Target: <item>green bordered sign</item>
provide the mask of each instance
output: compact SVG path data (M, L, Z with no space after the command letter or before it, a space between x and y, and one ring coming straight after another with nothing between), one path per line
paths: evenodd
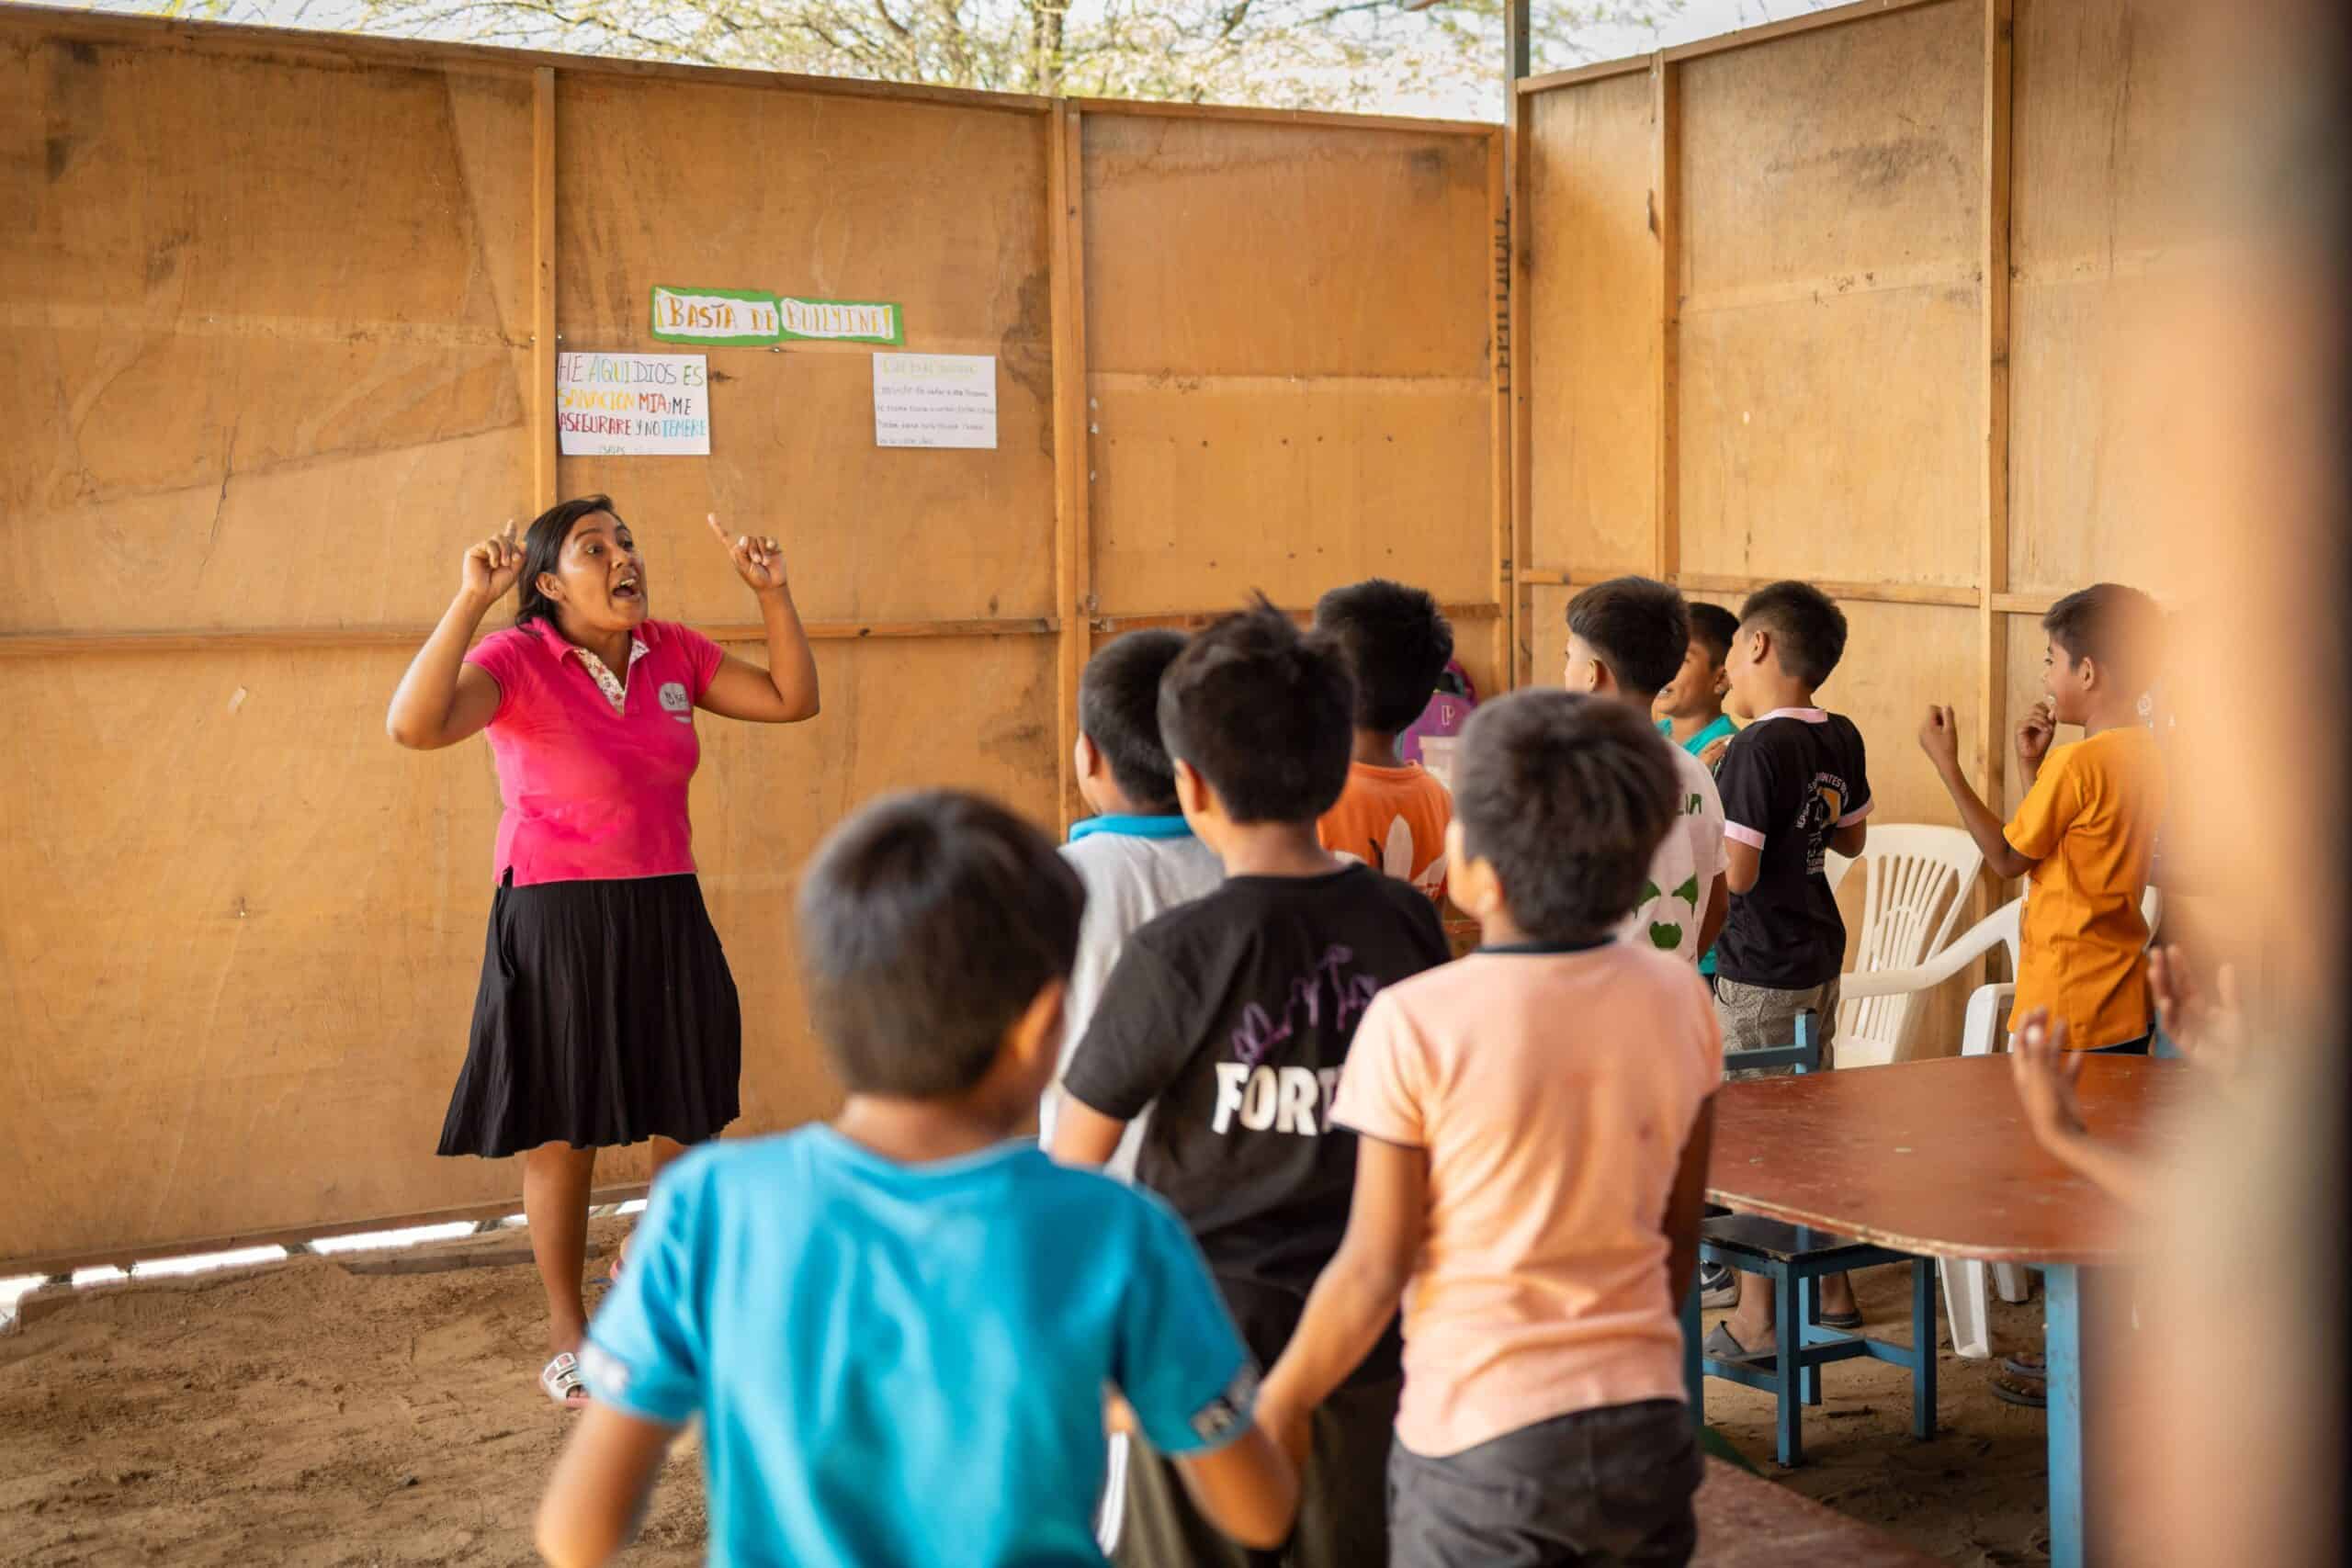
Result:
M903 311L898 304L794 299L787 297L779 301L783 336L788 339L855 342L896 346L903 344Z
M661 342L722 346L763 346L787 340L851 342L896 346L903 344L903 312L899 304L782 298L765 292L657 286L651 289L651 335Z
M782 314L778 297L765 292L706 288L689 288L655 285L651 290L651 336L662 342L718 346L762 346L779 341Z

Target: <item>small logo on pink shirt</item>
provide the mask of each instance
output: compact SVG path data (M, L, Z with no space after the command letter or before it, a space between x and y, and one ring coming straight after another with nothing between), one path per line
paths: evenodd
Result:
M692 702L684 686L679 682L663 682L658 693L661 706L683 723L691 724Z

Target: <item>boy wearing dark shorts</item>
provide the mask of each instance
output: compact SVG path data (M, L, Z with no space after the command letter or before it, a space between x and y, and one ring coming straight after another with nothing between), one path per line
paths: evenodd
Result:
M1263 604L1201 632L1162 678L1159 715L1185 818L1220 854L1229 877L1216 894L1152 919L1129 938L1068 1070L1053 1153L1076 1164L1109 1158L1129 1121L1152 1108L1136 1159L1136 1181L1165 1198L1188 1223L1251 1350L1269 1361L1287 1345L1314 1280L1340 1245L1355 1176L1357 1138L1329 1121L1330 1098L1366 1006L1385 986L1445 962L1449 948L1430 900L1408 884L1339 860L1317 841L1317 820L1338 798L1348 776L1355 693L1339 649ZM1393 1299L1384 1342L1317 1416L1297 1533L1275 1561L1306 1568L1353 1568L1387 1560L1381 1469L1400 1391ZM1168 1568L1250 1562L1200 1517L1160 1454L1136 1454L1128 1465L1115 1562Z
M1316 1286L1300 1328L1261 1390L1261 1420L1293 1454L1303 1451L1307 1415L1377 1338L1391 1305L1404 1296L1407 1382L1388 1468L1392 1556L1396 1567L1590 1562L1679 1568L1692 1554L1700 1460L1683 1379L1678 1306L1691 1286L1722 1045L1703 984L1687 960L1614 934L1640 900L1652 856L1679 818L1679 791L1668 748L1634 705L1538 690L1481 707L1463 735L1451 844L1453 896L1480 921L1484 945L1462 961L1390 987L1371 1006L1342 1078L1334 1118L1361 1134L1356 1190L1346 1241Z
M1847 643L1846 617L1830 598L1804 582L1782 581L1748 597L1726 668L1730 708L1747 721L1725 752L1716 777L1724 814L1730 913L1717 947L1716 1002L1728 1062L1742 1051L1792 1046L1800 1013L1812 1012L1824 1068L1832 1065L1847 931L1825 872L1827 852L1858 856L1865 846L1871 800L1863 740L1851 720L1818 707L1815 693L1838 668ZM1775 1343L1771 1295L1744 1281L1735 1316L1709 1335L1708 1354L1728 1359L1767 1351ZM1844 1274L1823 1280L1819 1321L1828 1327L1859 1328L1862 1321Z

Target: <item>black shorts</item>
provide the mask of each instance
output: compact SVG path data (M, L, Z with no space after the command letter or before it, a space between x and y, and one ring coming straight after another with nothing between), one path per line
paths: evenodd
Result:
M1587 1563L1623 1564L1628 1568L1679 1568L1690 1561L1698 1541L1693 1500L1702 1464L1690 1407L1679 1401L1657 1400L1575 1413L1519 1429L1455 1454L1427 1459L1396 1443L1387 1465L1392 1568L1566 1568Z

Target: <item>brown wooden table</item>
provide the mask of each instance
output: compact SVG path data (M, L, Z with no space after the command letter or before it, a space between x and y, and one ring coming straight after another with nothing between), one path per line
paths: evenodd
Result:
M2034 1265L2045 1270L2052 1564L2078 1568L2085 1561L2082 1325L2084 1298L2104 1266L2124 1260L2134 1231L2120 1205L2041 1150L2023 1119L2007 1056L1991 1055L1726 1083L1717 1096L1708 1196L1716 1202L1922 1256ZM2164 1114L2194 1092L2178 1063L2095 1055L2084 1064L2080 1092L2086 1120L2096 1134L2145 1148L2165 1142Z

